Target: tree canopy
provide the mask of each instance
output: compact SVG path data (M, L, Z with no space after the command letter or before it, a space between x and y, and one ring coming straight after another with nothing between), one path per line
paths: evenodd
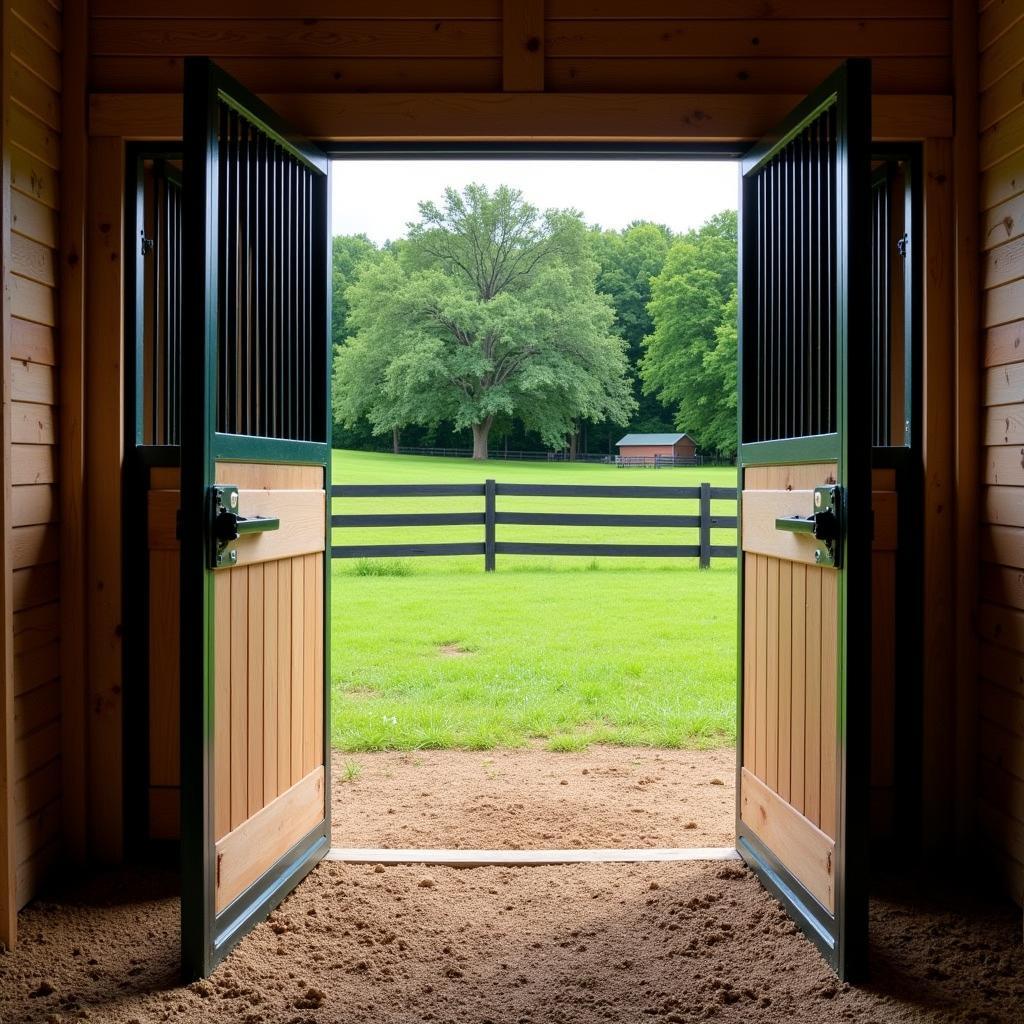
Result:
M643 390L674 410L675 426L692 434L702 447L732 456L737 446L737 253L738 227L736 211L727 211L710 218L703 226L678 238L670 248L661 271L652 282L648 310L654 328L644 340L644 354L639 364Z
M615 330L613 305L595 288L598 269L587 244L587 232L577 211L568 210L537 211L517 190L502 186L492 194L482 186L470 185L461 193L448 188L441 203L421 202L419 221L410 225L408 240L397 250L361 264L355 281L346 290L348 340L337 353L333 389L338 416L349 424L365 416L378 435L409 424L432 425L445 421L474 433L474 457L486 458L490 430L497 417L515 416L552 447L562 447L584 420L626 423L634 410L625 342Z

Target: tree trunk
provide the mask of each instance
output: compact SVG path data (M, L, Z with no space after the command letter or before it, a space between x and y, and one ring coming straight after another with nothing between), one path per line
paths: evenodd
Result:
M486 460L488 457L488 446L489 434L493 421L493 417L488 417L480 423L472 425L473 439L473 460Z
M574 431L569 436L569 457L570 461L575 461L577 457L579 446L579 431Z
M400 444L400 428L396 427L392 427L393 452L395 455L399 454Z

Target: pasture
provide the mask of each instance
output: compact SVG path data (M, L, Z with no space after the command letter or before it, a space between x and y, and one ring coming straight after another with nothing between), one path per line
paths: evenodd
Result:
M460 747L480 749L540 742L555 750L577 750L594 743L700 748L733 743L735 729L736 561L716 560L709 571L698 569L696 560L499 555L496 573L484 573L482 556L334 561L332 575L332 733L334 746L347 751ZM607 465L507 462L336 451L333 464L334 483L477 483L488 477L504 482L692 486L703 480L718 486L734 486L734 468L619 469ZM499 540L696 544L695 528L528 527L499 525ZM520 497L499 499L501 510L567 512L696 513L696 501L641 499L573 499ZM333 542L356 544L481 540L479 526L335 529ZM482 498L360 498L334 502L334 512L480 511ZM721 530L712 535L715 544L732 543L733 531ZM714 510L731 515L735 504L721 502Z

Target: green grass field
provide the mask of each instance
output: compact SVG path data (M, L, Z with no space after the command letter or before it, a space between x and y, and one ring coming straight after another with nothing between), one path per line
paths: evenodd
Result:
M681 747L731 744L735 731L736 572L734 560L722 560L702 572L694 560L498 556L497 573L484 574L482 557L334 562L332 578L333 740L345 750L512 746L542 739L551 749L579 749L593 742ZM622 469L601 465L491 462L335 451L334 483L403 483L514 482L689 486L705 480L719 486L734 486L734 468ZM498 540L652 543L696 543L696 530L498 526ZM650 499L499 499L499 509L532 511L692 513L697 502ZM479 526L335 530L335 544L482 540ZM480 511L479 498L352 499L334 503L334 512ZM732 543L732 531L716 531L713 543ZM720 512L732 515L735 503L721 503Z

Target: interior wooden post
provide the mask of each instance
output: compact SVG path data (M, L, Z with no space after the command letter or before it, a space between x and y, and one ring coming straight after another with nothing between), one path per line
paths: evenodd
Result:
M924 850L934 852L944 847L953 834L954 814L950 799L955 790L955 677L956 595L954 574L955 512L954 449L955 445L954 390L954 304L953 159L950 139L926 139L924 146L924 281L922 450L924 487L923 502L923 568L924 574L922 620L922 834Z
M11 208L11 165L8 111L10 107L10 4L5 1L0 9L0 54L2 58L0 77L0 249L0 266L3 276L0 289L0 941L10 949L15 945L17 934L17 914L13 756L14 752L13 602L11 560L11 461L7 454L11 451L12 425L10 370L11 364L11 318L9 285Z
M64 856L71 861L82 861L87 853L86 792L86 744L85 535L84 512L85 459L85 222L88 144L87 129L87 93L88 21L86 0L68 5L63 14L62 83L61 102L62 125L61 146L62 167L75 170L61 175L60 294L60 372L59 474L61 579L60 584L60 609L62 725L62 801Z
M89 853L103 863L121 860L123 832L122 782L121 487L123 456L123 271L124 145L120 138L93 138L89 146L89 209L86 229L88 358L85 383L88 396L85 447L87 547L86 568L87 601L88 741L89 754L88 789Z

